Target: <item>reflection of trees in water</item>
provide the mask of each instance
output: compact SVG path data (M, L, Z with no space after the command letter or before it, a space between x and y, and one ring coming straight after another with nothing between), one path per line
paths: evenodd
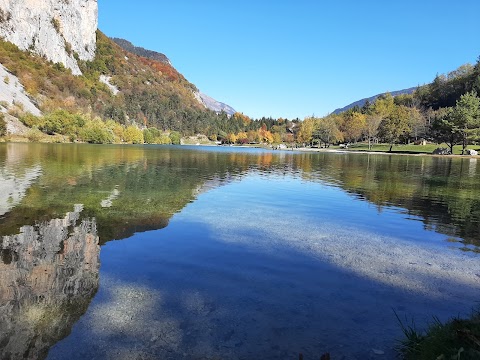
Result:
M76 206L74 211L67 213L65 217L31 226L23 226L19 235L3 236L0 248L0 359L40 359L46 357L49 347L67 335L73 325L86 310L98 287L99 257L99 241L96 231L96 222L92 220L80 220L81 206Z
M18 231L18 226L56 217L68 211L72 202L85 204L85 214L97 218L99 235L103 242L128 237L138 232L165 227L172 215L180 210L202 192L240 178L253 171L261 175L291 175L315 182L322 181L339 187L378 206L380 212L385 205L406 208L409 215L420 217L427 227L450 236L464 238L466 243L479 245L480 221L480 173L476 159L435 158L422 156L396 156L352 154L272 152L225 148L198 151L190 148L121 146L103 147L101 153L96 146L75 145L69 146L12 144L7 147L0 147L0 155L17 163L24 161L28 167L39 163L43 172L18 205L0 219L0 235L8 235ZM101 206L113 191L118 191L118 195L111 199L107 208Z
M463 243L480 247L480 173L477 169L477 163L468 159L441 158L410 156L365 155L347 154L340 155L326 154L306 154L297 158L297 164L302 170L302 177L314 181L322 180L336 185L353 194L378 206L380 212L384 206L394 206L404 208L410 216L420 217L427 228L434 229L438 232L464 239Z
M378 206L380 211L385 205L406 208L409 215L421 217L427 227L448 235L465 238L465 242L479 246L480 220L480 173L476 159L435 158L420 156L398 156L319 153L266 152L238 149L221 149L197 151L190 148L117 146L99 148L95 146L68 146L11 144L0 148L0 160L5 157L7 165L25 162L27 168L40 164L43 173L23 196L19 204L0 219L0 234L7 235L18 231L18 226L56 217L68 211L72 202L85 204L85 213L97 219L100 238L104 241L129 237L136 232L164 228L173 214L179 211L203 191L240 178L253 171L261 175L271 174L300 176L309 181L321 181L338 186L351 193ZM101 206L114 190L120 193L105 207Z

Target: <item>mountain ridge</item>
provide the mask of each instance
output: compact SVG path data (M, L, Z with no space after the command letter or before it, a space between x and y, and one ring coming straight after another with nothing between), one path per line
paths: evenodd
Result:
M167 64L172 65L169 59L165 54L134 45L133 43L128 40L122 38L112 37L110 39L114 41L118 45L125 50L134 54Z
M172 66L171 62L165 54L134 45L133 43L125 39L115 37L110 39L126 51L145 58L161 62L168 65ZM194 95L198 102L208 109L213 111L218 114L224 112L228 115L231 116L236 113L235 109L229 105L219 101L198 90L194 91Z
M373 102L379 97L386 94L390 94L395 97L395 96L407 94L411 94L419 87L413 87L405 89L404 89L391 92L386 92L356 101L344 107L335 109L332 113L335 114L339 114L343 112L351 109L355 107L363 107L367 102L367 101L371 103Z

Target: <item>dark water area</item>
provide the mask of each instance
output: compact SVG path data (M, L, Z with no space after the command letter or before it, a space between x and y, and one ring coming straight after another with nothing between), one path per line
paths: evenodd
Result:
M402 336L394 311L402 318L414 319L419 327L425 327L437 315L442 321L458 315L468 315L480 298L480 165L473 159L333 153L301 153L222 147L125 146L0 144L0 359L297 359L300 352L309 360L329 351L334 359L361 359L394 358L396 341Z

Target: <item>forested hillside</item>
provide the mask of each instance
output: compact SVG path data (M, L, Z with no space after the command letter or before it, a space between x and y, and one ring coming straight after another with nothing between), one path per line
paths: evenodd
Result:
M34 103L42 112L44 116L35 116L25 111L21 103L2 104L10 114L19 119L31 129L26 136L33 141L38 141L45 135L63 135L63 141L82 141L94 143L178 143L181 135L206 134L211 140L236 141L232 134L251 132L249 136L244 136L242 141L260 142L274 139L269 131L277 122L271 118L254 121L239 112L233 116L208 110L195 98L196 87L188 81L168 63L136 55L123 49L98 30L96 57L91 61L78 61L82 75L75 76L61 64L52 63L27 51L22 51L9 42L0 41L0 61L13 75L17 76ZM292 124L281 119L281 133L285 134ZM4 121L0 119L0 136L6 134Z

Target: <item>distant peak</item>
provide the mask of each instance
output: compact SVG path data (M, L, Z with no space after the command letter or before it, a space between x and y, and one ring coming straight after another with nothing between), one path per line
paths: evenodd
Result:
M201 92L198 92L194 93L196 99L207 108L217 113L221 113L223 112L231 116L236 113L236 110L234 109L230 106L224 103L220 102L205 94Z

